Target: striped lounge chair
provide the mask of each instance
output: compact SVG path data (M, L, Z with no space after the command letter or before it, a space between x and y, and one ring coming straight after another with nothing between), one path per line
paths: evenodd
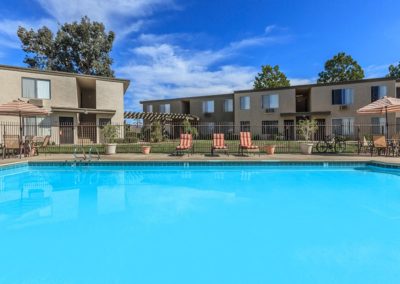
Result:
M240 139L239 150L239 154L243 156L244 155L244 151L249 152L258 152L260 155L259 147L256 145L252 144L251 137L251 133L249 132L240 132Z
M187 152L189 156L190 152L193 154L194 153L194 149L193 144L192 134L181 134L180 137L180 143L176 148L176 155L181 154L183 155L185 151L186 152Z
M222 133L216 133L214 134L213 135L213 143L211 147L211 155L214 156L214 153L218 151L222 151L227 155L229 156L229 153L227 145L225 143L224 138L224 134Z

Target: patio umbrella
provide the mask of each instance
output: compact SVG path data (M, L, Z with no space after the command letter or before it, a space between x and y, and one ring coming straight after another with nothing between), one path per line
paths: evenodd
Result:
M400 99L385 96L383 98L373 102L357 110L357 113L362 114L385 114L386 126L386 137L388 140L388 113L399 112L400 110Z
M19 116L20 128L20 145L22 141L21 141L23 133L23 123L22 118L24 117L35 116L44 116L49 114L49 111L45 109L39 107L28 102L19 99L8 103L2 104L0 106L0 115L13 116ZM20 159L21 157L21 150L20 152Z

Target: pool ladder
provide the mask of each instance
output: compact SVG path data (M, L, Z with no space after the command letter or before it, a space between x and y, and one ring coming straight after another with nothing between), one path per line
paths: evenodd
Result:
M89 149L88 156L87 156L83 147L77 147L74 149L73 156L75 160L76 161L80 160L84 161L85 160L92 161L94 153L98 161L99 159L100 161L100 155L98 150L97 147L91 146ZM82 153L81 155L79 154Z
M100 155L98 150L97 147L92 146L89 148L89 152L88 154L89 158L88 158L90 162L92 159L92 152L95 151L96 156L97 160L100 160Z

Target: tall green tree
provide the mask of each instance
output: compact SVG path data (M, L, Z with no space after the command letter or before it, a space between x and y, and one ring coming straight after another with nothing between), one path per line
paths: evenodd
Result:
M29 67L44 70L51 70L112 77L114 76L114 72L111 68L113 61L110 55L115 37L115 35L113 31L106 32L103 24L99 22L93 22L86 16L79 22L66 23L60 26L55 36L49 28L44 26L36 31L32 29L28 30L20 26L18 29L17 34L21 42L22 48L26 55L24 61Z
M396 65L390 65L389 68L389 72L387 76L387 77L400 78L400 62Z
M331 83L349 81L354 80L358 80L364 78L364 72L362 68L350 55L346 55L344 52L340 52L331 59L325 62L324 70L318 74L319 76L318 83Z
M257 90L269 88L282 87L286 87L290 86L290 80L287 79L286 75L282 72L280 70L278 65L273 66L269 65L265 65L261 66L262 71L256 76L253 85L254 85L254 89Z

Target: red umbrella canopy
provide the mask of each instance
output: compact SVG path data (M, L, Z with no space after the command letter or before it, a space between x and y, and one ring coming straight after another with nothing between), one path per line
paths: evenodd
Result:
M49 114L49 111L43 108L41 108L28 102L23 101L19 99L11 102L0 105L0 115L19 116L44 116Z
M384 114L387 112L400 112L400 99L385 96L383 98L373 102L357 110L357 113L364 114Z

